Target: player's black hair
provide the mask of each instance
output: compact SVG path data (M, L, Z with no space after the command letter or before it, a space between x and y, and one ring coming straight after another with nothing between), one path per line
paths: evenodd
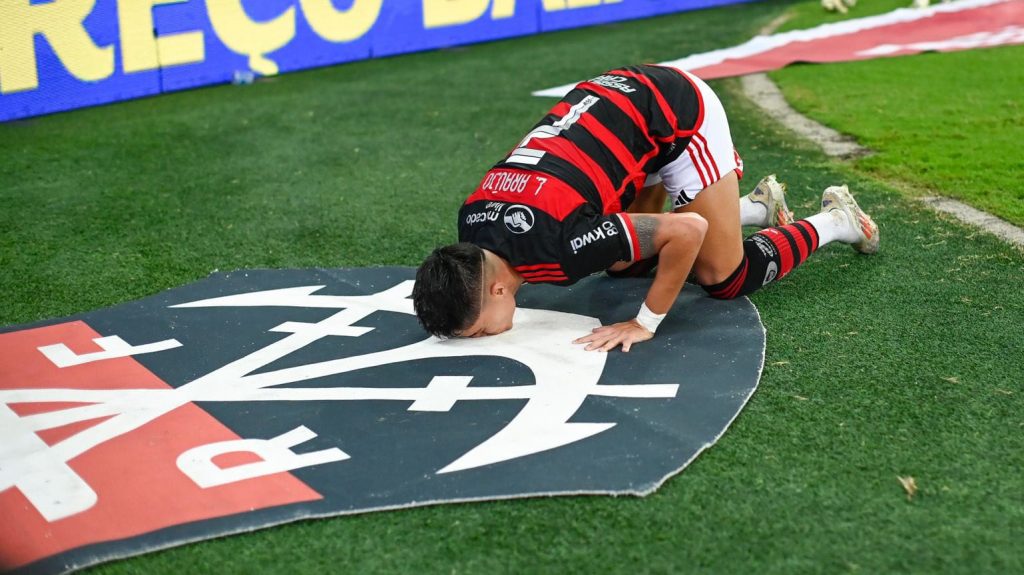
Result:
M427 332L439 337L451 337L474 322L480 314L483 273L484 252L479 246L464 242L435 249L424 261L417 271L415 285L412 293L415 312L421 324Z

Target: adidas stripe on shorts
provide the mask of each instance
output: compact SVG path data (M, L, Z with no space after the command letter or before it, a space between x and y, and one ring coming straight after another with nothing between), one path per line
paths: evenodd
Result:
M742 179L742 161L733 143L726 113L718 97L706 83L692 74L682 71L698 89L704 108L703 121L686 149L678 158L647 178L646 187L662 182L665 186L674 209L682 207L692 202L702 190L717 182L734 169Z

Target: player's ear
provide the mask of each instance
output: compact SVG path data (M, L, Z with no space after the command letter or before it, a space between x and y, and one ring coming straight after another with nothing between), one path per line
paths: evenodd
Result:
M491 284L490 293L494 296L501 297L512 293L509 286L505 282L501 281L496 281Z

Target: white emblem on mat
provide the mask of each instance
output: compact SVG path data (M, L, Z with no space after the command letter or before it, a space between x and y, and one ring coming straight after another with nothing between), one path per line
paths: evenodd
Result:
M588 352L570 343L575 337L601 324L596 318L557 311L519 308L515 318L516 328L494 337L442 340L432 337L401 347L355 356L330 358L313 363L267 371L265 367L326 337L359 337L377 328L354 325L379 311L412 315L412 281L405 281L389 289L365 296L314 295L325 286L306 286L238 294L180 304L174 308L271 307L339 309L336 313L317 323L287 321L269 330L287 335L277 341L174 389L0 389L0 492L16 486L49 522L84 512L96 503L96 494L67 462L98 446L134 430L191 402L307 401L407 401L410 411L447 412L459 401L527 400L519 413L497 433L437 471L444 474L503 462L571 444L615 427L616 422L569 422L588 397L673 398L679 389L677 384L600 385L599 381L608 355ZM304 466L344 461L350 457L336 448L298 455L290 448L315 436L314 432L302 426L276 438L220 442L187 450L178 459L178 467L203 488ZM329 377L367 368L428 358L486 356L509 358L532 370L533 385L473 386L471 376L425 374L419 387L284 387L298 382L329 381ZM209 463L213 456L230 451L252 451L264 461L244 466L231 474L218 473ZM38 438L37 432L101 417L110 417L104 424L87 428L50 447ZM19 417L8 405L24 402L71 402L87 404Z

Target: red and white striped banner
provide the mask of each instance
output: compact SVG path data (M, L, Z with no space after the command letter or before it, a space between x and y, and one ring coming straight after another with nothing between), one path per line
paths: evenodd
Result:
M906 8L880 15L850 20L767 36L758 36L741 45L694 55L661 64L689 70L705 80L774 70L795 62L812 62L817 63L850 61L906 55L930 51L947 52L1002 45L1024 44L1024 0L962 0L924 9ZM534 92L535 96L561 97L572 88L574 84Z

